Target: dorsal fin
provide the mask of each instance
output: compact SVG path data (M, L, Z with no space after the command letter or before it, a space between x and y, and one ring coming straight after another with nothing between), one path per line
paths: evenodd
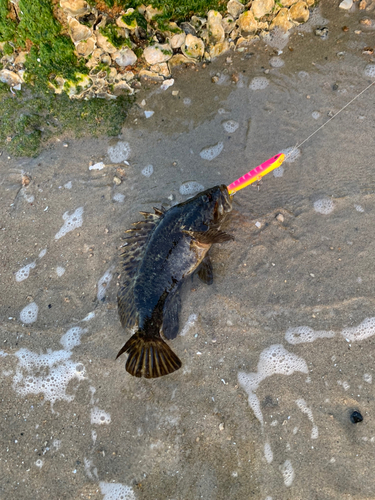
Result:
M118 298L118 310L122 326L125 327L132 327L136 323L137 317L137 311L135 305L134 296L133 292L136 274L140 264L143 258L148 240L153 230L157 226L161 219L153 214L141 213L145 216L145 220L134 223L134 227L126 230L123 239L124 243L121 247L121 252L120 256L121 262L121 283L117 298ZM152 215L151 219L148 215Z
M163 217L166 211L166 210L162 205L160 209L159 209L155 207L153 207L154 210L156 215L160 217Z

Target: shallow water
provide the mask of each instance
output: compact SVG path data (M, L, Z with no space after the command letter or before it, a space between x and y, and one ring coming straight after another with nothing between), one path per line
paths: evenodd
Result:
M121 329L116 310L118 251L122 231L138 218L137 211L180 202L204 187L230 182L275 154L301 142L370 83L374 57L362 54L362 48L371 44L374 32L358 24L364 12L345 13L323 4L320 17L315 13L315 25L330 28L327 41L308 31L314 21L291 34L282 52L259 41L248 53L227 55L203 69L178 71L174 85L163 91L159 85L143 90L138 101L120 138L78 141L67 137L55 143L35 160L1 157L1 260L0 319L2 410L1 429L0 498L175 499L373 499L375 430L373 377L375 328L373 227L375 222L374 125L374 86L304 144L279 170L237 194L227 229L236 239L211 250L216 281L208 288L195 278L189 282L183 304L181 334L171 345L184 364L180 371L158 380L138 380L125 373L124 359L114 360L129 333ZM21 189L21 172L32 175L30 186ZM349 418L356 409L364 420L354 425ZM124 178L120 185L113 183L114 175Z

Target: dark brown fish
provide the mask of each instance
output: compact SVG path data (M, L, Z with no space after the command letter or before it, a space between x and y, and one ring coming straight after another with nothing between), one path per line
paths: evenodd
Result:
M187 276L198 270L198 275L207 285L212 283L212 265L207 253L212 244L230 240L234 238L219 229L226 215L232 209L231 198L225 185L220 185L200 193L194 197L167 210L154 208L155 214L141 212L145 220L132 224L136 227L127 230L122 255L121 287L118 294L118 309L122 326L131 328L138 322L138 329L118 353L117 357L126 352L128 356L125 369L132 375L137 377L156 378L173 372L181 368L181 361L162 338L161 332L165 338L170 340L176 337L179 329L180 285Z

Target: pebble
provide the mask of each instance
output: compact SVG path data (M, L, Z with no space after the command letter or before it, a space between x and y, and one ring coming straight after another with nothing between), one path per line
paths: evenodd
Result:
M246 34L251 34L255 33L258 29L258 23L256 20L252 11L246 11L242 14L241 14L238 20L238 24L241 31L242 32Z
M310 13L307 4L302 0L300 0L292 6L289 11L290 16L292 20L298 22L298 23L302 23L306 22L309 18Z
M171 46L168 44L155 44L155 45L147 47L144 50L143 55L147 63L151 65L156 64L167 61L172 58L173 52Z
M346 10L350 10L353 5L353 0L344 0L339 4L339 8Z
M354 424L358 423L363 421L363 417L359 411L353 411L350 416L350 421Z
M230 0L227 5L227 10L230 15L233 16L234 19L237 19L244 10L244 5L237 0Z
M116 64L121 67L132 66L137 62L137 57L135 53L130 49L128 48L124 48L126 49L121 49L121 50L114 53L112 57Z
M191 58L195 59L203 57L205 48L204 41L199 38L190 34L189 33L186 37L184 45L181 48L184 55Z
M277 220L282 223L283 221L284 223L284 218L283 214L279 213L276 217Z
M251 7L251 9L253 12L255 18L259 19L268 14L272 11L275 5L275 1L273 0L253 0Z

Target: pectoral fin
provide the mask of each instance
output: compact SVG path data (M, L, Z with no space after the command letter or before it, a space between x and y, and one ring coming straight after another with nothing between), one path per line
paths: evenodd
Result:
M212 263L210 257L206 254L200 265L197 273L199 278L206 284L210 286L213 282L213 272Z
M186 231L182 231L187 234L188 234L202 244L209 244L220 243L232 240L234 240L234 237L222 231L215 229L210 229L207 231L202 232Z

